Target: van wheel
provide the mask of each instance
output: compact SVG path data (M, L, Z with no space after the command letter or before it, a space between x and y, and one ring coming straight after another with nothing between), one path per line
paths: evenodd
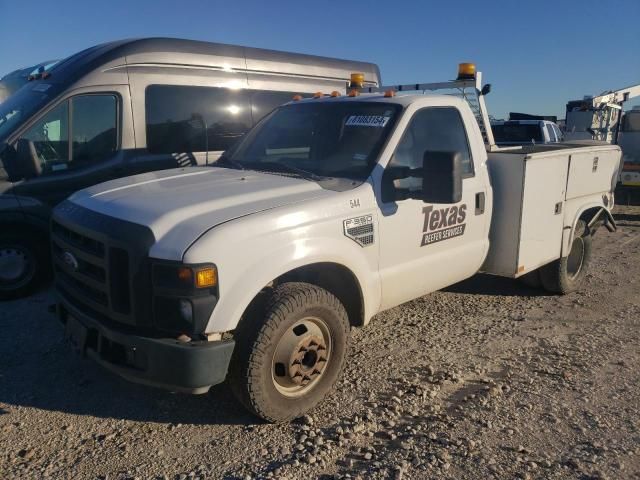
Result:
M345 308L337 298L326 290L311 284L292 282L283 284L275 288L268 302L264 314L246 319L236 331L236 347L232 361L229 382L234 392L242 404L256 415L270 422L286 421L298 417L318 404L337 381L347 355L350 326Z
M32 292L40 283L42 277L48 275L49 271L48 258L46 254L47 249L31 240L15 234L0 234L0 300L4 300L22 297Z
M541 268L540 273L542 284L546 290L556 293L565 294L570 293L578 289L584 281L591 259L592 245L592 237L584 221L580 220L577 224L574 232L574 236L569 255L561 258Z

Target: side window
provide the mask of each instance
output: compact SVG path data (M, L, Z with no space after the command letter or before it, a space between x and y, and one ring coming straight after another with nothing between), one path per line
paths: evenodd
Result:
M33 143L34 163L38 163L40 174L44 175L77 168L102 161L114 154L118 148L118 135L117 124L118 101L115 95L80 95L65 101L46 114L20 138ZM71 145L69 141L70 133L72 137Z
M554 124L553 127L555 133L558 141L560 142L564 140L563 135L558 126Z
M546 126L547 134L549 138L549 142L557 142L557 138L551 124L546 124Z
M255 124L266 115L279 106L291 101L296 94L295 92L263 91L254 91L251 95L251 104L253 123Z
M112 156L118 150L118 133L117 129L118 107L117 98L112 95L84 95L71 98L72 152L72 166L77 167L90 163L100 162Z
M147 147L150 153L177 153L211 151L223 151L227 149L248 130L251 124L251 115L248 96L246 90L234 90L221 88L161 85L152 85L147 87L145 96Z
M65 101L47 113L34 125L26 132L22 135L21 139L26 140L33 144L33 150L37 158L35 161L40 164L41 171L43 174L67 169L69 161L69 101Z
M436 151L455 151L460 152L462 159L463 175L466 177L475 175L465 127L458 109L447 107L432 107L418 111L413 117L396 149L391 166L408 166L412 168L420 168L425 150Z

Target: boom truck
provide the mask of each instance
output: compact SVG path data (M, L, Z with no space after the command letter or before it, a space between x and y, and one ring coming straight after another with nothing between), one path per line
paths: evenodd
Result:
M619 180L623 187L640 186L640 137L636 132L640 130L637 126L638 111L634 109L623 113L624 103L635 97L640 96L640 83L617 90L605 92L598 96L568 102L566 108L566 137L567 141L580 140L594 140L617 144L621 146L623 154Z
M363 87L363 74L353 74L346 96L338 91L303 99L299 96L266 116L212 166L172 169L118 179L79 191L55 208L51 228L58 316L70 341L83 353L127 380L197 395L226 379L241 402L253 413L269 421L286 421L309 411L333 387L348 356L350 329L366 326L377 313L468 278L480 271L526 281L562 295L580 288L589 267L593 236L600 227L615 231L611 210L621 151L617 145L533 145L503 149L495 146L484 99L489 90L472 64L461 64L456 81L377 88ZM422 94L445 91L453 94Z

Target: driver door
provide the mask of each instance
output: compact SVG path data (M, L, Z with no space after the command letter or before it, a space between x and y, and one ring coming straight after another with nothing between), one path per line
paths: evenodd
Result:
M43 114L22 132L14 144L17 149L23 151L18 161L27 163L24 179L16 184L15 192L20 196L30 197L50 206L54 206L76 191L120 176L124 170L125 145L129 143L127 136L123 136L123 121L130 120L129 112L123 111L129 103L126 87L115 87L115 91L78 94L65 99Z
M390 308L457 282L476 273L480 267L488 245L487 222L484 207L477 203L481 199L483 206L486 185L474 170L474 162L460 110L453 107L426 107L415 112L408 125L382 178L381 201L381 215L379 219L380 243L380 258L379 269L382 286L382 309ZM422 178L410 178L388 181L384 177L395 167L422 168L425 151L459 152L462 158L463 176L462 200L455 204L434 204L411 198L401 199L400 191L420 191L422 187Z

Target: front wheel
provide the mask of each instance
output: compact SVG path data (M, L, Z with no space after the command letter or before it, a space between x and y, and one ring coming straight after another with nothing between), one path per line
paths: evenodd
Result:
M286 421L298 417L318 404L337 381L347 354L350 326L345 308L337 298L326 290L311 284L292 282L283 284L275 288L266 307L266 313L255 318L247 318L236 331L236 349L232 363L229 381L234 392L243 405L256 415L270 422Z
M579 288L583 282L586 276L591 259L592 245L592 237L584 221L580 220L576 226L570 251L568 255L557 260L545 266L540 269L540 278L545 289L551 292L563 294L571 293Z
M17 234L0 234L0 300L18 298L29 294L37 287L44 276L48 274L48 256L46 255L47 247L40 245L33 240Z

